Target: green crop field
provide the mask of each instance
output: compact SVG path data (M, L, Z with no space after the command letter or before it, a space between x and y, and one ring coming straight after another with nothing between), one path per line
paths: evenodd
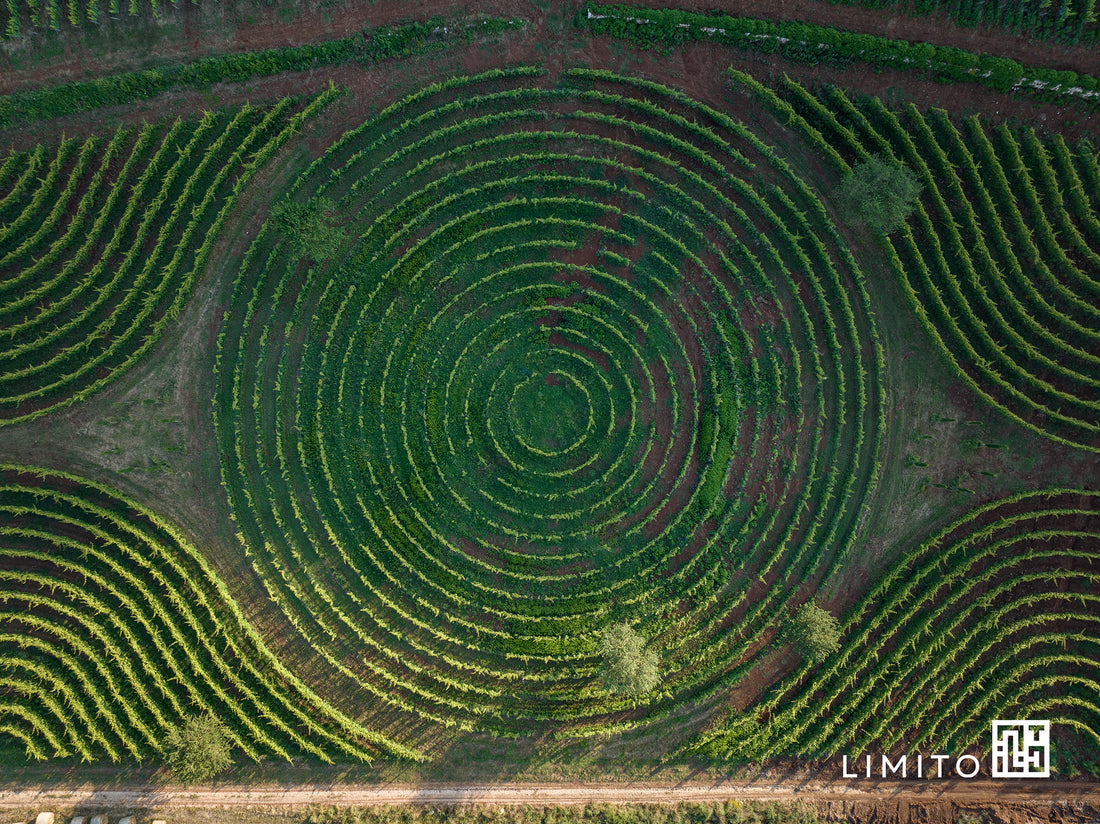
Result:
M554 2L473 21L438 2L405 28L368 3L354 25L387 24L328 44L310 27L340 10L306 7L294 49L206 55L199 70L150 63L120 23L113 65L69 85L44 83L34 44L77 51L106 4L61 7L10 2L0 173L0 762L20 768L116 761L119 771L159 767L188 716L216 717L238 765L415 770L427 777L600 776L620 770L731 770L746 764L824 765L866 752L988 754L993 719L1050 719L1058 775L1100 774L1100 128L1094 78L981 55L783 21L755 21ZM899 224L876 229L874 204L852 203L846 188L876 159L913 186ZM625 623L655 656L658 679L633 692L609 689L608 629ZM1034 3L991 21L953 3L951 14L1086 40L1094 33L1092 2L1064 3L1056 24ZM812 601L838 619L836 643L816 657L798 643L795 616Z

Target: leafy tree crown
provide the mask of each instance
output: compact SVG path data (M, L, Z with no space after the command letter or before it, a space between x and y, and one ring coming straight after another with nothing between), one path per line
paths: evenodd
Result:
M626 623L616 623L605 629L600 650L605 664L600 678L606 689L613 694L637 695L652 691L660 682L660 662L657 652L646 648L646 639Z
M901 163L874 156L856 165L851 172L840 184L839 197L843 205L855 219L887 233L894 231L902 226L914 209L922 187L911 169Z
M194 783L206 781L224 771L232 764L230 739L225 725L213 716L205 715L186 717L182 723L169 731L165 743L165 754L166 762L176 779L182 783Z
M839 648L841 631L839 621L815 602L811 601L803 605L790 620L787 628L786 637L803 657L816 662L822 661Z

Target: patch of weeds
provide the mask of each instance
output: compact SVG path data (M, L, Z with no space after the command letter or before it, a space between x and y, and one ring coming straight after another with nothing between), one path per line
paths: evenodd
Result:
M277 16L280 22L287 23L293 22L298 17L298 10L296 6L292 4L281 4L277 10Z

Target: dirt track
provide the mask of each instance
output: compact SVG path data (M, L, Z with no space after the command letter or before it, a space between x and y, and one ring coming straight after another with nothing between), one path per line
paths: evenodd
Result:
M509 805L562 805L595 802L620 803L665 803L687 801L791 801L921 805L951 803L958 805L1054 805L1082 810L1090 808L1100 816L1100 783L1040 781L1035 782L935 780L896 782L855 780L840 782L786 779L655 785L645 783L606 785L523 783L518 784L330 785L234 785L187 788L164 785L135 785L98 789L92 785L44 786L0 790L0 808L140 807L161 809L207 807L306 807L319 804L369 806L408 804L439 805L470 804Z

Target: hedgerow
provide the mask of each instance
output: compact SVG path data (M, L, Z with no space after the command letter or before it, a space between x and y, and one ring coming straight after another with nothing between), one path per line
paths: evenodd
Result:
M971 82L1040 99L1095 107L1100 104L1100 80L1093 76L1020 64L1012 59L978 54L953 47L896 40L874 35L860 34L814 24L631 6L586 4L578 14L578 24L590 28L594 33L626 38L646 47L660 43L672 46L696 39L718 42L744 50L777 53L799 62L844 65L856 63L878 70L889 68L923 72L943 83Z
M303 71L350 62L365 64L450 46L456 41L482 35L493 35L522 24L518 21L490 18L469 22L433 18L426 21L364 30L346 38L314 44L202 58L189 63L126 73L0 97L0 129L30 120L51 118L150 98L175 88L192 86L200 88L223 82L243 82L256 78Z

